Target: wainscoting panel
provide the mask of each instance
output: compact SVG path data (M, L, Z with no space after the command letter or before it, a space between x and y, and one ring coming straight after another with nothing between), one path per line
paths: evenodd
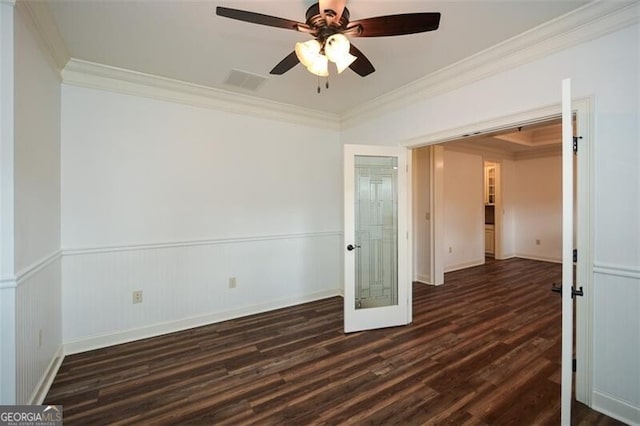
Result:
M75 250L65 250L63 262L63 337L66 353L74 353L183 329L312 300L337 295L342 285L342 234L338 232L300 234L247 238ZM133 303L133 291L142 291L142 303ZM231 278L235 278L235 288L231 288Z
M610 265L595 264L594 269L594 335L593 408L629 424L640 426L640 269Z
M17 276L16 307L16 356L17 404L37 404L41 403L61 361L62 323L60 307L61 303L61 252L58 251L21 272Z

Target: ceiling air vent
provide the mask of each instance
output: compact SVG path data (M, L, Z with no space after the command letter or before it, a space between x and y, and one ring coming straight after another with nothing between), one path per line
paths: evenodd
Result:
M232 69L228 77L224 82L225 85L237 87L247 90L252 91L256 91L260 88L267 78L263 76L247 72L234 69Z

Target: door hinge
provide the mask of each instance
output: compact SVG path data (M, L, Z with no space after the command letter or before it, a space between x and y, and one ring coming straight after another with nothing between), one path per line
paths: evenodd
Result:
M574 136L573 139L573 152L576 153L578 152L578 140L583 138L581 137L583 136Z
M574 358L572 360L572 371L575 372L577 371L577 360L578 359Z
M577 289L573 286L571 287L572 295L571 293L572 298L576 298L574 297L579 296L583 297L584 295L583 287L581 286L576 290Z
M573 285L571 288L571 298L575 298L577 296L584 296L584 293L583 288L581 285L578 290ZM554 292L559 293L561 296L563 291L562 285L558 286L556 284L552 284L552 286L551 291Z
M578 260L578 251L579 250L575 249L573 251L573 261L575 264Z

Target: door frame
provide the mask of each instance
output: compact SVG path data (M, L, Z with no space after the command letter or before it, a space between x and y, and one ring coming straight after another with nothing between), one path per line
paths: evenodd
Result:
M590 407L592 405L593 383L592 359L593 355L593 270L589 268L593 263L593 101L591 97L574 99L572 107L577 121L577 135L583 137L579 141L577 164L577 187L578 201L576 206L578 223L576 228L577 246L579 257L576 267L576 281L578 287L583 286L585 296L576 298L577 319L576 324L576 344L577 370L575 374L575 398ZM403 141L399 145L412 149L462 139L466 136L499 131L559 118L562 111L561 102L544 107L520 112L484 121L444 130ZM408 195L413 197L413 189L410 185ZM408 225L413 228L413 219ZM414 233L411 228L408 235ZM432 270L436 266L432 262Z

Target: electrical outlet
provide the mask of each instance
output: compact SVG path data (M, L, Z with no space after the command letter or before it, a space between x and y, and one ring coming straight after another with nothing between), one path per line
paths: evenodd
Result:
M41 329L39 329L38 338L38 346L39 348L42 347L43 335L43 330Z
M132 298L132 302L133 304L142 303L143 299L143 294L142 290L136 290L138 291L133 291Z
M536 239L535 242L536 245L541 245L541 241L540 239Z
M230 277L229 280L229 288L236 288L236 286L237 282L236 277Z

